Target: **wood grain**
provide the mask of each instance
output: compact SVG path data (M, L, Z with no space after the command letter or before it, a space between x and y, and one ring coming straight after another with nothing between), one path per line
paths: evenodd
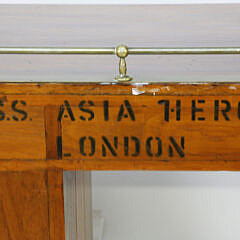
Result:
M44 144L47 157L40 159L34 156L40 154L41 148L32 148L29 144L28 151L34 157L30 160L24 157L18 158L0 159L0 170L20 170L47 169L58 170L139 170L143 169L154 170L239 170L240 166L239 156L240 104L240 83L212 83L192 84L160 83L138 84L134 83L126 84L105 84L89 83L79 84L71 83L67 84L53 83L22 83L2 83L0 93L3 98L7 98L10 103L16 100L25 102L24 109L28 113L27 118L19 123L26 121L25 126L20 124L22 133L29 124L42 125L42 118L45 122L44 133L37 135L27 131L24 137L30 141L41 141L43 136L47 137ZM3 106L0 110L8 115L12 110L7 107ZM18 139L19 135L9 129L7 134L12 134L13 138ZM7 152L12 150L12 146L7 144L3 151ZM3 118L2 133L8 124ZM16 153L20 157L22 149L17 148ZM17 112L19 120L24 114ZM33 117L32 112L36 112L37 117ZM113 144L117 137L117 147ZM130 109L134 113L131 117ZM33 121L27 121L31 117Z
M3 101L0 100L1 107L2 111L0 113L1 122L0 143L1 148L0 155L1 159L34 159L44 159L46 155L45 134L44 122L43 107L28 107L28 113L25 113L25 101L22 100L10 99L2 97ZM9 151L9 149L14 149L14 151ZM22 112L19 112L20 107ZM26 115L28 114L28 117Z
M0 172L0 233L1 239L8 240L28 239L45 240L65 240L64 221L63 192L63 184L62 171L50 171L43 169L41 170L16 172ZM48 108L44 113L43 108L38 107L34 108L38 114L32 115L33 121L22 124L17 121L13 124L1 124L1 133L5 133L7 136L2 136L1 141L5 142L4 149L4 154L10 153L8 159L12 157L11 152L15 152L17 158L24 158L31 162L32 158L39 159L39 155L45 162L49 157L57 159L56 148L52 148L53 143L48 145L46 150L45 139L46 136L46 143L49 143L48 137L45 133L45 129L52 128L53 133L57 133L58 124L52 124L55 118L51 118L54 109ZM23 142L22 145L14 144L16 142ZM6 112L12 112L7 107ZM39 139L42 144L36 144ZM1 157L5 157L2 152L1 149ZM26 149L29 156L25 155ZM12 137L9 141L8 135ZM18 130L21 129L21 136ZM44 119L46 123L44 128ZM28 156L31 160L26 159ZM29 143L33 143L33 147Z
M61 170L50 171L46 170L47 177L48 195L48 207L49 215L48 213L49 221L49 240L65 240L65 230L64 207L63 184L63 171ZM61 128L60 124L57 120L56 115L57 117L58 109L55 107L49 106L45 106L44 116L45 118L46 145L46 161L51 158L58 159L59 155L57 148L57 139L60 134Z
M133 161L133 166L135 162L148 161L169 161L173 160L186 161L196 161L239 160L240 134L239 136L240 129L239 108L240 97L227 97L203 96L199 97L185 96L178 97L172 96L164 96L164 98L144 96L114 97L100 97L96 96L93 98L86 98L86 102L91 100L96 106L85 105L86 109L91 110L94 114L94 119L87 121L75 116L78 114L90 119L91 114L81 113L77 107L71 107L75 117L75 122L68 118L62 120L63 155L63 159L68 160L77 160L85 162L90 162L94 160L101 162L106 161ZM231 110L226 115L226 120L220 109L215 117L215 115L215 100L221 109L225 109L226 106L224 102L231 103ZM104 101L108 102L109 119L106 120L103 115L104 107ZM130 104L133 116L126 110L128 106L127 103ZM177 100L181 106L177 114ZM125 109L124 113L119 117L123 105ZM166 102L169 104L169 109L165 112L167 107ZM193 102L197 109L194 111ZM198 112L199 108L202 112Z
M37 171L33 172L0 172L0 179L1 186L0 191L0 230L1 238L5 240L32 239L41 240L49 240L48 206L48 189L46 180L47 178L46 171Z
M48 175L48 195L49 227L49 240L65 240L65 227L64 210L64 206L63 185L63 173L60 169L56 171L46 171Z
M79 240L77 239L86 240L93 240L93 227L92 220L93 222L92 203L92 192L91 171L64 171L64 196L66 232L66 240Z
M45 240L65 239L64 232L63 198L62 189L62 176L58 172L52 171L41 170L37 171L9 172L0 172L0 182L1 186L0 191L0 231L1 239L8 240L28 239Z

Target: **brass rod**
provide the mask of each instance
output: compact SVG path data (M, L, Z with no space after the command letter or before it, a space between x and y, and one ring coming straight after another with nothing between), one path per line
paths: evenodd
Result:
M181 55L194 54L240 54L240 48L238 47L224 47L212 48L208 47L210 48L128 48L128 54L148 55L173 55L177 54Z
M116 47L97 48L79 47L74 48L60 47L62 48L54 47L0 47L0 54L64 54L95 54L97 55L104 54L116 55ZM128 54L131 55L173 55L178 54L183 55L190 54L240 54L240 47L209 47L207 48L202 48L128 48Z
M0 47L0 54L61 54L59 55L72 54L70 55L77 54L115 54L115 48L69 48L63 47L65 48L51 47Z

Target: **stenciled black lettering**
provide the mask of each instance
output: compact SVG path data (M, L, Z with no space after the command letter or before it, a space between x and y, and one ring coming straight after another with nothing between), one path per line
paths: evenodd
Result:
M88 138L90 142L90 152L87 154L85 151L85 142L87 138L86 136L82 137L81 137L79 141L79 146L81 155L86 156L93 156L95 153L95 139L93 137L89 136Z
M228 113L231 109L231 105L229 101L225 100L221 100L221 104L222 103L226 105L224 109L223 107L221 110L221 112L225 120L230 121L229 116L228 118L227 111ZM214 120L217 121L219 120L219 100L215 100L214 105Z
M124 104L121 104L117 119L117 121L121 121L122 119L122 117L128 118L129 116L131 120L134 121L135 121L135 116L132 108L131 105L127 99L126 101L125 99ZM127 111L127 113L125 113L125 108Z
M116 136L114 136L113 145L111 144L107 138L108 137L102 136L103 143L102 146L102 156L104 156L104 158L107 154L107 149L111 152L112 156L117 156L117 151L116 151L118 147L118 137Z
M138 138L134 136L131 136L131 140L133 141L135 146L135 151L130 155L134 157L135 157L139 155L140 153L140 142ZM124 138L124 154L125 156L129 156L129 138L130 137L126 136Z
M75 117L74 116L70 105L68 101L66 99L64 102L64 105L61 105L60 108L58 116L58 121L60 122L64 113L66 107L67 112L70 117L71 120L74 121L75 121Z
M147 155L151 157L155 156L157 157L161 156L162 152L162 142L160 138L158 137L152 138L154 137L149 137L148 139L147 137L146 144L146 151ZM155 139L157 143L157 152L154 154L152 150L152 141Z
M93 118L94 120L94 113L91 109L87 108L85 107L87 106L83 106L86 104L86 101L82 100L84 101L82 101L79 103L79 107L80 111L88 113L90 116L87 118L81 115L80 118L81 120L86 121L86 120L91 121ZM89 100L88 103L87 107L88 106L94 106L94 103L93 102Z
M57 136L57 148L58 158L61 159L62 157L62 136Z
M183 158L185 154L184 153L184 137L181 137L180 147L178 144L175 139L171 136L169 138L170 142L169 147L169 156L172 157L173 157L173 148L174 148L180 157Z
M240 120L240 102L238 102L238 117Z
M196 105L196 101L194 100L192 100L192 121L195 121L196 119L196 112L203 112L203 108L197 108ZM202 121L206 120L205 119L205 117L198 117L197 120ZM198 100L197 102L200 104L205 103L205 100Z
M4 120L5 118L5 113L4 112L0 110L0 121ZM0 100L0 106L3 107L4 106L4 102L1 98Z
M176 100L176 120L179 121L180 121L181 117L181 100Z
M109 120L109 101L105 100L104 103L104 120L107 121Z
M168 122L169 120L169 107L170 103L169 105L169 100L160 100L159 99L158 104L163 105L164 105L164 120Z
M27 112L21 109L17 106L18 104L24 106L26 106L26 102L21 100L20 101L16 100L14 101L13 101L11 106L13 111L18 113L22 115L21 118L18 117L14 115L12 117L15 121L19 121L19 119L22 121L26 120L28 115Z

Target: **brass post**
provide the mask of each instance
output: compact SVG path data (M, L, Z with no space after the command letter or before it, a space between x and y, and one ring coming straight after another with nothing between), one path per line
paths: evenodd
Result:
M120 58L119 65L119 75L115 77L115 80L119 82L127 82L132 80L132 77L128 76L127 75L127 70L126 59L125 59L128 55L128 47L124 45L119 45L116 49L116 55Z

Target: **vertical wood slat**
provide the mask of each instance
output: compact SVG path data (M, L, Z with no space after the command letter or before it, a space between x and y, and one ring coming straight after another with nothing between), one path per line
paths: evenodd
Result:
M0 233L1 239L8 240L28 239L45 240L64 240L64 218L62 186L62 172L58 171L29 171L25 172L0 172Z
M93 240L92 217L92 198L91 171L64 171L64 197L65 211L66 233L66 240Z
M47 159L58 159L61 157L59 152L60 150L58 146L58 139L61 138L61 124L57 119L59 111L59 108L56 106L47 106L46 105L44 114L45 116L45 125L46 145L46 155Z
M91 172L89 171L76 171L76 196L77 202L76 200L77 206L77 222L76 226L77 226L78 239L81 240L93 240L92 219L92 197L91 176Z
M64 194L64 204L65 218L65 222L66 240L77 240L77 225L76 227L77 221L76 201L76 172L74 171L64 171L63 174Z
M49 221L49 232L50 240L65 240L65 231L64 210L63 187L63 170L48 170L48 187ZM47 160L52 158L55 159L59 159L58 139L61 135L61 128L60 124L57 120L58 113L59 109L56 107L50 106L45 107L45 118L46 140L46 156Z
M48 171L48 191L49 223L49 232L50 240L65 240L65 228L64 213L64 209L63 188L63 172L59 170L57 171Z
M47 171L30 171L26 172L1 172L0 175L0 239L7 240L17 240L21 239L25 240L29 239L42 240L49 240L49 233L48 204Z
M32 239L37 240L65 240L64 224L63 185L62 171L48 170L12 172L0 172L0 239L7 240L28 240ZM53 157L54 158L58 155L55 141L53 141L54 135L58 134L59 126L54 120L57 112L53 109L49 108L45 110L46 128L49 134L46 138L47 154L47 158Z

